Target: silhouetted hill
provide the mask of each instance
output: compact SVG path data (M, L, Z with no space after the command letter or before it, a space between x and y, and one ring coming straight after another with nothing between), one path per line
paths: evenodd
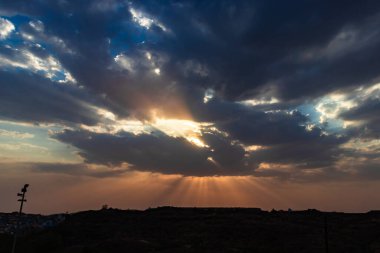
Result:
M325 213L316 210L298 211L278 211L266 212L259 209L239 208L184 208L162 207L143 211L110 209L95 211L86 211L68 215L65 221L55 227L27 235L19 239L16 252L41 253L45 252L68 253L139 252L246 252L309 252L325 252L324 229L324 219L327 221L329 252L380 252L380 212L371 212L363 214ZM10 235L0 235L0 252L10 252L11 240Z

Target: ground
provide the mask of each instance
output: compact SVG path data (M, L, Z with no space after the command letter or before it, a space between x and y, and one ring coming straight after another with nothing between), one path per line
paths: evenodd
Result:
M184 208L162 207L143 211L109 209L96 211L86 211L68 215L65 221L56 227L26 235L18 239L16 252L39 252L73 253L132 252L243 252L326 252L326 238L329 252L380 252L380 212L373 211L365 214L326 213L315 210L299 211L274 211L268 212L257 209L241 208ZM12 237L3 234L0 238L0 253L10 252Z

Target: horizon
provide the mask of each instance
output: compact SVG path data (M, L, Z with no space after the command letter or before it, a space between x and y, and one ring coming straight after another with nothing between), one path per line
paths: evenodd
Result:
M73 215L81 213L90 212L118 211L127 212L143 212L162 209L180 209L209 210L241 210L245 210L258 211L266 213L297 213L312 212L316 212L324 214L345 214L349 215L354 214L367 214L380 212L380 210L372 210L365 212L354 212L332 211L325 211L312 208L306 209L295 209L297 210L289 209L286 210L282 209L274 209L268 210L255 207L236 207L232 206L220 207L206 206L202 207L186 206L165 206L149 207L145 209L130 209L132 208L123 209L115 207L111 207L107 206L105 209L104 205L102 208L96 209L81 210L70 212L44 213L46 214L40 213L30 213L22 212L22 215L33 215L31 216L39 215L43 216L66 215ZM19 211L15 211L11 212L0 212L0 214L4 214L8 215L10 214L19 215Z
M361 213L380 209L380 149L380 4L375 0L347 3L336 1L287 1L209 0L135 1L131 0L41 1L18 2L5 0L0 8L0 213L18 210L17 193L23 184L30 184L24 213L48 213L97 209L103 205L123 209L143 209L160 206L229 207L254 207L266 210L300 210L315 209L323 211L354 212Z

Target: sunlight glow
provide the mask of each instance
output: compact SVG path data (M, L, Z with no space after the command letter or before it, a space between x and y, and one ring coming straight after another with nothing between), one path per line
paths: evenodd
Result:
M278 195L266 185L266 179L259 180L249 176L241 176L195 177L172 177L168 182L165 189L160 191L163 192L156 196L159 205L169 205L173 203L177 206L222 207L230 206L251 207L256 207L258 206L272 208L269 204L274 202L286 205L285 206L289 205L288 200ZM166 175L161 175L160 177L166 178Z
M109 119L115 121L116 119L116 115L110 111L108 111L102 108L98 108L97 111L98 114L103 117L107 119Z
M117 119L117 116L113 113L103 108L93 107L96 111L100 118L102 123L94 126L90 126L82 124L80 128L97 133L103 133L116 134L122 131L129 132L135 134L149 134L156 129L172 137L182 137L194 145L204 148L209 147L201 138L203 128L211 126L211 123L197 122L189 120L177 119L168 119L156 117L151 120L153 121L142 121L134 119Z
M112 124L100 124L93 126L88 126L83 124L82 123L81 128L91 132L97 133L101 133L116 134L122 131L129 132L137 135L138 134L149 133L149 129L140 121L136 120L118 120L120 121L116 121Z
M162 131L166 134L173 137L182 137L184 138L193 144L200 147L209 147L201 140L201 131L202 127L205 127L211 125L210 123L200 123L193 121L188 120L170 119L164 119L156 118L152 124L152 126Z
M241 101L242 104L252 106L262 105L275 104L280 102L277 98L273 97L271 97L270 100L264 99L253 99Z
M204 143L200 138L193 136L189 136L191 137L185 137L186 139L187 140L193 144L199 147L210 147Z
M252 145L248 146L243 146L245 151L250 152L260 150L265 148L264 146L256 145Z

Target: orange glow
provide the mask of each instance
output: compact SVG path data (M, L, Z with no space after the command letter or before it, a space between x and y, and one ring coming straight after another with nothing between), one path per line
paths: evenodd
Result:
M157 198L161 200L162 205L191 206L204 206L202 207L212 206L221 207L234 206L253 207L262 205L265 201L275 199L280 203L284 204L284 200L278 196L265 186L258 180L250 176L242 176L204 177L182 177L180 176L167 185L167 186ZM160 177L166 177L168 176L162 175Z
M258 207L266 210L277 209L301 209L316 208L321 210L366 211L379 208L378 202L372 201L378 197L379 186L377 182L367 182L323 183L319 182L305 184L293 182L287 182L266 178L257 178L249 176L224 177L185 177L177 175L164 175L155 173L139 172L129 172L117 177L100 178L56 173L36 173L20 169L9 168L0 171L0 197L5 205L1 205L1 211L9 212L17 210L17 203L11 193L18 190L17 186L25 182L26 177L31 186L28 197L33 201L27 202L26 211L33 213L55 213L68 211L72 212L91 209L100 209L102 205L107 204L111 207L125 209L143 209L160 206L205 207ZM350 198L341 198L345 194L350 194ZM8 177L3 177L5 172Z

